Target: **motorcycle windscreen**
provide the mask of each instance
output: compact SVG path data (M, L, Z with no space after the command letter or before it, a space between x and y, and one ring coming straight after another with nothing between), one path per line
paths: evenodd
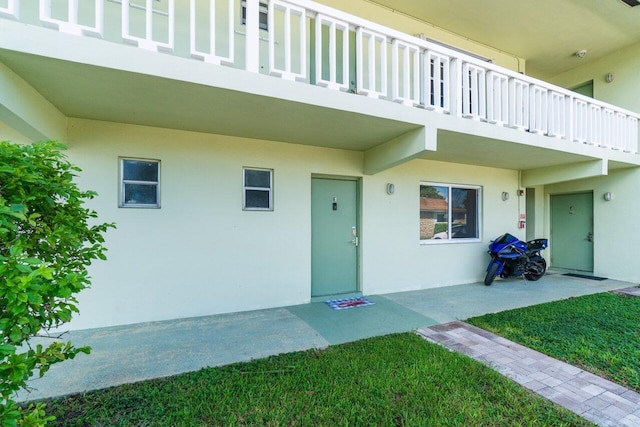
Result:
M503 244L507 244L515 242L519 240L514 236L508 233L506 233L498 238L495 242L498 243Z

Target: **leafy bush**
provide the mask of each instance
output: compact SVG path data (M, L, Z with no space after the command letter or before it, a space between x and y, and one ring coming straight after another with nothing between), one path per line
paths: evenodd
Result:
M66 147L53 141L22 145L6 142L0 142L0 401L0 418L2 426L25 425L44 425L49 418L45 415L43 404L31 405L26 409L20 408L12 398L19 389L26 389L28 379L37 372L42 377L51 365L90 351L88 347L76 348L69 342L53 341L48 347L29 345L29 339L36 336L47 336L49 331L71 320L73 314L78 312L76 294L90 285L87 268L94 259L105 259L104 234L113 224L91 224L97 216L96 212L82 207L85 201L94 197L97 193L90 191L81 191L73 181L75 174L81 170L70 164L61 152Z
M448 223L446 222L439 222L435 224L434 230L434 234L437 234L442 232L446 232L448 229Z

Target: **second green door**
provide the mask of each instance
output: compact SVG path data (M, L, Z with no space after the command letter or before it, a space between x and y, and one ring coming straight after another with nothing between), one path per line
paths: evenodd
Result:
M586 193L555 195L551 195L551 235L552 267L589 272L593 272L593 192Z

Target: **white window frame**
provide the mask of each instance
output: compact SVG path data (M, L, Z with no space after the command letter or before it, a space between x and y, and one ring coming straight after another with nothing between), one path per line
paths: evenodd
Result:
M161 173L161 161L156 159L151 159L128 157L119 157L119 166L120 172L119 176L120 184L119 207L124 208L160 208L161 204L160 197L161 193L160 189ZM149 181L127 180L124 179L124 165L125 161L140 161L157 163L158 167L158 172L157 181ZM129 203L125 203L125 184L131 184L156 185L156 204Z
M476 207L478 237L464 238L453 238L448 235L446 239L420 239L420 244L423 245L460 243L481 242L482 238L482 202L483 198L482 187L475 185L457 184L437 182L422 182L418 185L423 186L445 187L448 189L447 202L448 208L447 212L448 224L447 230L452 230L453 216L451 200L452 200L452 189L468 189L475 190L477 195ZM420 217L420 209L418 213Z
M244 211L274 211L273 202L274 176L274 170L272 169L251 167L243 167L242 178L243 188L242 197L243 201L242 205ZM263 187L251 187L246 185L246 171L256 171L269 172L270 184L269 188ZM269 196L269 208L253 207L247 206L246 195L248 190L253 191L261 191L268 192Z

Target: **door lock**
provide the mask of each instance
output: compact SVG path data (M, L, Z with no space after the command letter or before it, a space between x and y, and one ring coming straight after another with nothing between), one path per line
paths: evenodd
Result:
M586 240L589 242L593 242L593 233L591 232L589 232L586 237Z

